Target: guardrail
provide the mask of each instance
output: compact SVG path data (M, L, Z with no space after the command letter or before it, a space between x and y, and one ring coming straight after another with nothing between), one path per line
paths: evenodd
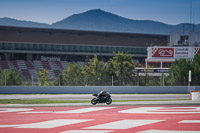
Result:
M155 86L0 86L0 94L86 94L97 93L104 89L113 94L189 94L191 90L192 91L196 90L200 90L200 86Z

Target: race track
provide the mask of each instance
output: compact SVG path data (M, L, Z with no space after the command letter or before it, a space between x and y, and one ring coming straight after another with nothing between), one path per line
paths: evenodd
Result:
M42 133L200 133L200 105L146 105L130 105L128 106L86 106L64 107L27 107L19 108L21 107L13 108L15 107L7 108L0 108L0 132L5 133L33 133L37 132Z
M90 100L93 98L92 94L17 94L11 95L5 94L1 94L0 97L0 99L23 99L21 100L28 99L41 99L58 100ZM162 100L185 99L190 99L190 94L111 94L113 100Z

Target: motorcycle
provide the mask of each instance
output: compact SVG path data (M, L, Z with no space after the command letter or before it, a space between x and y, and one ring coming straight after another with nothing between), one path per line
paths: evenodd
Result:
M107 103L105 104L110 105L112 102L111 95L109 94L101 95L99 96L98 94L94 94L92 95L96 97L92 99L91 102L92 105L96 105L98 103Z

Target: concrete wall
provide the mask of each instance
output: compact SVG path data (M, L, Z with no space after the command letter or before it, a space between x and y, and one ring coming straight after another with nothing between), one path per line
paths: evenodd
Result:
M102 90L104 89L108 91L113 94L135 94L133 93L140 94L185 94L189 94L191 90L200 90L200 86L193 86L189 87L185 86L160 86L112 86L66 86L22 86L0 86L0 94L86 94L97 93Z

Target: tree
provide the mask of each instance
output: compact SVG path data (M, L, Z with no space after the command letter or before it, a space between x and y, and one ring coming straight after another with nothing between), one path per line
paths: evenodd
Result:
M87 62L86 63L83 68L83 74L85 75L86 79L87 85L101 85L101 83L103 79L103 78L105 75L105 65L103 61L99 61L96 55L94 55L94 57Z
M39 84L39 86L47 86L51 84L48 82L49 78L48 73L48 69L44 69L36 72L38 76Z
M195 85L200 85L200 54L196 54L194 57L193 61L192 62L192 71L193 69L192 74L192 84Z
M159 85L159 78L151 75L148 73L151 73L151 69L150 68L152 67L148 66L145 68L145 72L144 70L145 74L144 81L146 86L155 86Z
M13 70L1 70L0 73L0 85L21 85L22 83L22 79L17 71Z
M67 69L64 70L62 74L63 85L74 86L84 85L84 81L82 71L82 69L80 65L74 63L70 63Z
M132 59L132 55L131 57L128 53L121 52L117 52L119 53L113 53L115 54L113 58L109 60L108 65L109 74L112 76L116 76L118 78L118 82L120 86L122 86L129 81L132 81L128 83L133 83L132 78L133 80L133 78L135 74L133 71L135 69L135 65Z
M63 78L63 74L61 72L56 79L53 84L57 86L61 86L64 85Z
M169 70L168 84L171 85L187 85L188 81L188 71L191 70L192 70L191 60L190 62L190 60L182 59L178 59L180 60L175 60L177 61L173 62Z

